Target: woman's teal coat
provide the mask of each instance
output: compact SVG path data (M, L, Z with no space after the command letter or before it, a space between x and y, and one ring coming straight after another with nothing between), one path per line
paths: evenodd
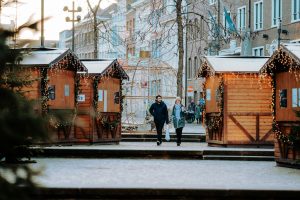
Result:
M175 114L175 106L174 104L172 111L172 118L173 124L175 129L180 128L185 126L185 112L183 110L183 105L181 105L180 119L178 120L176 119Z

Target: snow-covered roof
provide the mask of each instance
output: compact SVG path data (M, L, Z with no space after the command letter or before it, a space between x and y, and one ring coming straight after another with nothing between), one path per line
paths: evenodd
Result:
M83 65L88 69L88 73L91 74L99 74L103 73L106 68L110 66L113 62L113 60L100 60L102 61L98 60L82 60Z
M267 61L269 57L234 57L210 56L205 57L210 67L213 68L214 72L217 73L236 72L240 72L247 73L247 72L251 73L255 72L256 74Z
M300 70L300 44L294 43L288 43L284 44L281 44L280 48L275 51L271 57L264 65L260 71L261 74L268 74L281 71L287 71L292 67L295 69ZM279 64L277 61L280 59L285 59L290 60L288 61L293 63L286 64ZM287 56L288 54L288 57L284 57Z
M92 59L88 60L84 59L80 61L84 64L83 65L87 68L87 73L89 74L102 75L108 72L111 67L113 67L119 71L119 73L118 73L121 79L129 79L128 75L126 73L117 60L98 60ZM83 72L78 72L81 73Z
M300 59L300 45L299 43L295 44L291 44L289 43L287 44L283 44L283 45L286 49L292 53L299 59Z
M33 50L27 53L23 54L23 58L20 63L22 65L31 65L29 66L36 65L49 65L57 60L69 50L67 49L42 49L38 50Z

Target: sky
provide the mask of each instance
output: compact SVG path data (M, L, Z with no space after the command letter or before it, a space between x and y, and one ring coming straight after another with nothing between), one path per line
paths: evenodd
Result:
M46 21L44 27L45 31L45 40L59 40L59 34L62 30L71 29L73 24L70 22L66 22L65 18L69 16L71 19L72 15L70 12L63 11L63 7L67 6L71 9L73 0L44 0L45 8L45 17L52 17ZM17 6L13 5L8 8L3 8L1 17L0 22L5 24L9 24L11 20L15 21L17 18L17 25L20 25L28 20L31 16L35 19L40 19L41 15L41 0L20 0L22 3ZM82 12L75 14L75 19L78 14L83 18L88 11L86 0L74 0L76 9L80 5L82 8ZM25 39L40 39L40 32L34 33L28 30L25 30L21 33L20 38ZM101 4L101 8L105 8L115 0L102 0ZM90 0L92 5L96 5L97 0Z

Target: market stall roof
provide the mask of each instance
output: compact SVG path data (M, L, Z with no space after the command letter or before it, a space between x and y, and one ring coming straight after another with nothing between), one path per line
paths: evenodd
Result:
M299 70L300 68L300 44L298 43L288 43L284 44L281 44L279 49L277 49L264 65L260 71L261 74L269 74L278 71L287 71L292 67L295 69ZM280 64L280 60L284 60L285 62L290 64Z
M111 63L112 65L113 60L82 60L82 62L88 70L88 73L91 74L99 74L103 73L106 68L110 66Z
M67 61L60 64L62 64L70 66L74 65L79 71L85 71L86 69L84 66L77 57L71 50L67 49L63 49L41 48L35 48L31 49L25 48L23 49L19 49L22 53L22 58L20 61L20 65L23 66L45 67L50 67L54 66L60 62L64 60L66 60Z
M87 69L87 73L89 74L100 75L104 75L108 73L112 72L112 70L116 70L120 72L119 73L122 79L129 79L128 75L126 73L122 67L116 59L114 60L110 60L92 59L82 59L81 61L83 64Z
M206 59L213 69L217 72L223 73L224 72L258 72L268 59L268 57L207 57Z
M206 56L205 58L204 56L204 61L200 68L199 75L201 76L205 76L204 73L205 75L208 71L213 74L218 73L258 73L261 68L267 61L269 57L256 57L250 56L252 57L231 56Z
M300 44L298 43L296 44L284 44L283 43L282 48L288 49L287 50L293 54L297 59L298 57L299 62L300 60Z

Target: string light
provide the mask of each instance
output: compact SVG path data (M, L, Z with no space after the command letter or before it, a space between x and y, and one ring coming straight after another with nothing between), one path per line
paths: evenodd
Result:
M219 76L219 81L217 91L218 95L217 100L217 104L219 112L219 116L210 116L209 119L206 115L206 106L204 106L203 111L204 124L206 125L206 132L211 136L214 132L219 131L223 124L223 120L224 100L224 79L223 74ZM206 78L211 77L217 77L215 73L209 66L206 60L201 67L199 75ZM203 98L206 99L206 87L205 80L202 84L203 92Z

